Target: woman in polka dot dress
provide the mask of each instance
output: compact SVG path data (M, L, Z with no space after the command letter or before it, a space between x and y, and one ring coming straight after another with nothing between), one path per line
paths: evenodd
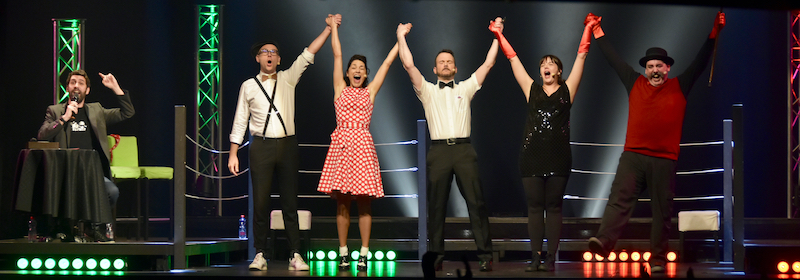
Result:
M347 72L343 74L341 46L338 35L338 25L332 24L331 44L334 56L333 82L334 86L334 104L336 115L337 127L331 135L331 144L324 165L318 188L318 191L329 194L337 201L337 228L340 246L340 269L349 269L350 263L346 244L350 222L350 207L353 199L358 203L359 225L362 242L357 268L361 270L367 270L366 261L372 224L371 207L372 199L384 196L378 159L369 127L375 98L392 63L398 55L398 45L394 46L375 75L373 82L368 84L368 70L365 56L355 54L348 63ZM330 16L328 20L333 20Z

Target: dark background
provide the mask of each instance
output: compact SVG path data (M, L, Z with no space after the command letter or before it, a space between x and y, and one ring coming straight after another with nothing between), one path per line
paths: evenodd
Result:
M52 103L52 18L85 18L84 69L93 76L89 101L101 102L106 107L118 107L114 94L101 84L96 72L113 73L122 87L129 90L137 113L133 119L109 127L109 133L138 136L140 165L170 166L173 162L173 109L176 104L186 104L190 123L194 123L196 47L197 43L195 4L223 4L223 139L228 139L240 83L258 73L258 66L248 52L251 43L267 39L279 41L284 70L323 29L327 13L340 13L344 16L340 33L345 59L355 53L366 55L374 72L394 43L397 23L413 22L414 26L407 38L416 64L428 81L433 81L433 58L442 47L454 50L459 71L456 80L464 80L483 62L493 36L487 29L488 21L499 15L506 17L506 36L533 78L538 78L538 59L548 53L563 59L565 76L570 72L583 28L583 19L589 11L601 16L605 34L626 62L643 72L637 62L648 47L663 46L676 61L669 76L678 76L694 57L710 31L719 6L712 2L666 2L638 4L624 2L488 1L216 1L5 1L0 4L2 15L3 114L0 159L2 177L0 198L3 224L20 221L10 205L17 153L38 131L46 107ZM786 217L787 170L787 106L790 24L789 2L779 1L766 6L751 5L725 8L728 23L720 37L712 88L707 86L709 66L689 94L682 143L722 140L722 120L731 117L731 105L744 104L746 217ZM525 203L516 163L524 117L524 98L501 51L496 64L473 101L472 139L479 156L480 171L487 205L493 216L525 216ZM620 81L595 45L588 56L584 77L572 111L572 142L624 143L627 114L627 97ZM327 143L335 125L331 76L332 60L330 45L327 41L297 86L297 135L300 143ZM398 58L390 70L375 106L372 129L376 144L416 139L416 120L425 116ZM573 147L573 169L614 172L622 147ZM722 147L718 146L682 148L678 171L722 168ZM722 174L680 176L676 197L722 195ZM588 197L607 197L613 175L572 174L566 194ZM378 147L382 169L416 167L415 146ZM374 202L375 216L417 216L416 199L388 198ZM415 173L383 173L386 194L416 194ZM605 202L566 201L566 217L600 217ZM327 148L301 148L301 170L321 170ZM328 199L300 199L300 208L312 209L315 216L334 216L334 202ZM247 177L224 180L222 197L240 196L247 193ZM316 190L318 175L301 175L300 194L319 194ZM223 203L223 217L247 212L245 199ZM677 202L675 211L691 208L721 209L721 202ZM155 191L156 212L165 213L168 197L166 188ZM463 203L451 202L451 216L465 216ZM189 174L187 193L198 193L193 174ZM17 236L16 226L5 227L0 236ZM644 202L635 215L649 216L649 209ZM188 215L207 215L191 204Z

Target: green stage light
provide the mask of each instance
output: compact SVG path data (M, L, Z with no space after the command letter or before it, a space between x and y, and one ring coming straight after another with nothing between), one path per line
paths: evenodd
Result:
M320 250L316 252L316 259L319 260L324 260L325 256L325 252L321 250Z
M104 258L100 261L100 268L104 270L110 269L111 263L108 259Z
M372 252L370 251L368 251L367 259L370 260L372 260L373 256Z
M86 260L86 268L90 270L94 270L97 266L98 264L96 260L92 258L90 258Z
M73 270L72 275L78 276L82 276L84 273L83 271L77 270L78 271L74 271Z
M33 269L37 269L37 270L41 268L43 263L41 259L37 258L35 258L31 260L31 268Z
M353 260L357 260L359 258L360 254L360 252L358 251L353 251L351 254L351 259Z
M20 258L19 260L18 258L17 265L18 269L22 270L27 268L29 264L29 261L25 258Z
M69 268L70 264L70 261L65 258L61 258L58 262L58 267L63 270Z
M396 259L396 254L395 252L390 250L390 252L389 250L386 254L387 261L388 260L392 261Z
M328 252L328 258L331 260L335 260L337 256L337 253L334 251L332 250Z
M56 261L54 260L55 259L49 258L45 260L44 264L46 269L50 270L51 269L55 268L56 264Z
M82 269L84 264L83 260L79 259L81 258L76 258L72 261L72 265L73 269L78 270Z
M376 251L374 255L376 260L380 261L383 260L384 256L384 253L381 251Z
M115 261L114 259L113 265L116 270L120 270L124 268L125 266L125 262L121 259L116 259Z

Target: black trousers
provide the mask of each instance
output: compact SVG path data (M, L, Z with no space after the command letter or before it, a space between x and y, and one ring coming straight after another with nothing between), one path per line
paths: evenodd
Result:
M299 158L297 140L295 136L280 138L271 138L253 137L250 147L250 174L252 181L252 187L254 214L253 213L254 246L258 252L266 252L270 218L271 187L275 176L279 188L280 200L288 242L292 251L299 251L300 245L297 206Z
M492 246L489 228L488 213L483 198L482 189L480 183L477 162L477 155L471 144L464 143L454 145L434 144L430 147L427 159L428 187L427 191L428 201L428 227L430 242L430 250L438 254L437 263L442 261L444 253L444 229L447 206L451 186L454 174L461 194L466 202L470 220L477 248L479 260L490 261L492 257Z
M665 265L668 246L669 233L671 226L671 219L674 193L676 184L677 161L644 155L632 152L624 151L621 156L608 200L597 236L603 243L607 250L612 250L615 246L624 227L632 215L632 211L642 191L648 188L651 196L652 220L650 241L651 245L651 255L650 264Z
M554 257L559 247L561 234L563 217L562 212L563 199L569 176L547 176L543 177L538 176L534 177L523 177L522 182L526 197L528 213L528 229L532 254L542 251L543 239L546 236L548 243L548 248L547 253ZM546 210L546 220L544 216Z

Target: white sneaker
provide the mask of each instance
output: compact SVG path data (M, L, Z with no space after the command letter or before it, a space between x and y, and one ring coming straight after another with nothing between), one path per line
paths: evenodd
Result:
M294 270L301 271L308 271L309 267L304 261L300 254L296 253L294 253L292 258L290 258L289 263L289 270L292 271L296 271Z
M249 269L252 270L257 270L266 271L267 269L267 262L265 258L264 259L263 254L264 253L261 252L257 253L253 260L253 262L249 265Z

